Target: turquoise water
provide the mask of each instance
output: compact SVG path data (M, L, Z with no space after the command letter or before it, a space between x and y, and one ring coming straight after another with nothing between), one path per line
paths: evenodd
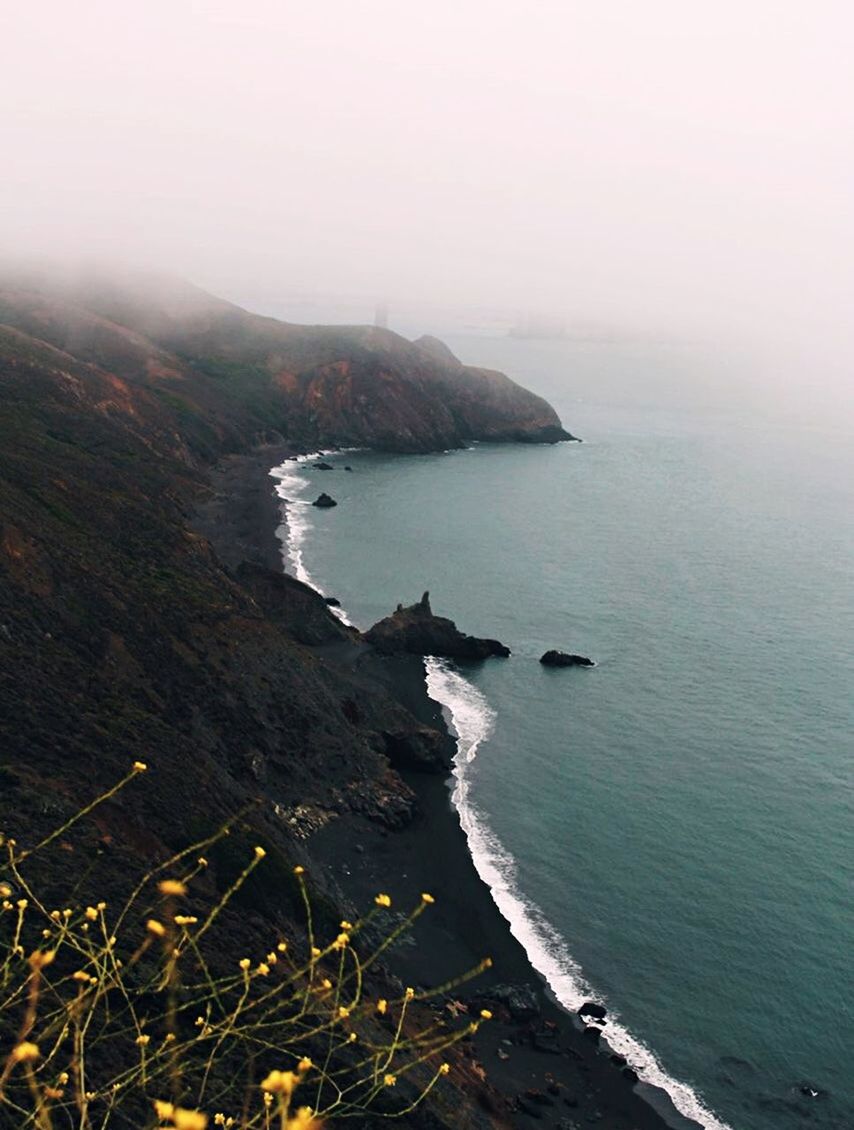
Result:
M432 676L470 742L457 793L480 865L535 961L568 1005L592 991L615 1012L614 1037L649 1080L667 1080L681 1110L736 1130L854 1127L854 982L852 709L852 453L840 428L770 420L746 409L728 414L673 393L693 380L713 386L714 358L684 349L469 339L451 342L464 359L504 367L554 402L567 426L586 441L549 448L482 445L468 452L418 457L338 455L355 473L301 471L307 499L323 488L339 499L338 509L290 508L304 567L323 590L340 597L352 621L363 627L429 588L435 611L452 616L466 631L498 637L512 648L513 657L464 670L465 682L440 668ZM549 646L581 651L599 662L594 670L546 671L536 660ZM808 1081L823 1093L812 1101L798 1091ZM288 497L296 497L299 476L290 476Z

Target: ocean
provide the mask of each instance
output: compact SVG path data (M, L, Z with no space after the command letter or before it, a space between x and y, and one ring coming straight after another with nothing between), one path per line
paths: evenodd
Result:
M336 453L334 473L291 461L278 473L287 508L289 567L341 603L347 617L361 629L429 589L434 612L452 617L467 632L502 639L513 657L462 668L428 659L425 677L459 735L453 795L479 871L536 966L569 1009L591 996L609 1007L608 1039L645 1078L668 1089L678 1109L713 1130L849 1129L854 1126L854 914L851 885L854 856L852 597L854 462L849 436L839 422L776 417L743 400L732 406L715 398L716 351L672 344L540 342L459 334L448 342L463 360L503 369L550 400L581 443L548 447L481 444L467 451L424 456ZM549 670L537 659L554 646L591 656L596 668ZM324 512L309 506L321 489L333 494L339 507Z

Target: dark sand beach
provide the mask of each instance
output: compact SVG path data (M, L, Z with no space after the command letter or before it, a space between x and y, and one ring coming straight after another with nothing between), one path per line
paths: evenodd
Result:
M426 988L442 985L490 957L492 968L449 994L477 1016L481 1007L490 1007L495 1019L481 1025L468 1054L485 1069L489 1082L513 1102L512 1124L522 1127L544 1125L570 1130L596 1124L610 1130L651 1130L668 1125L682 1129L698 1125L679 1116L664 1093L634 1080L623 1062L614 1062L606 1043L607 1020L600 1039L559 1005L517 941L475 870L451 797L448 781L440 775L409 773L405 778L418 797L419 816L401 831L391 831L359 815L347 814L326 824L305 843L310 857L327 870L346 901L356 907L369 907L376 892L388 892L396 909L414 907L426 890L436 901L419 920L412 943L398 946L389 956L389 968L406 984ZM282 566L281 545L275 533L281 522L281 506L267 472L293 452L273 446L224 461L212 477L212 493L194 522L230 568L247 558L277 570ZM427 694L422 661L416 657L379 657L366 644L354 643L315 649L320 659L332 667L344 666L367 682L380 683L423 721L447 730L439 707ZM515 988L515 1010L489 994L501 985Z

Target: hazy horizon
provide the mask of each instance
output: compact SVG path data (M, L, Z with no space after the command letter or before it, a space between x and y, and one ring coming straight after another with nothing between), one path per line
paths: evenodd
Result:
M154 0L143 9L91 0L72 6L51 0L0 13L0 132L8 162L0 188L0 247L8 254L109 258L176 273L251 308L273 310L302 295L323 305L334 294L367 308L384 298L395 308L530 313L623 328L627 333L710 338L755 349L759 388L794 390L843 404L853 355L847 308L854 280L854 221L852 215L854 108L847 59L854 17L841 0L722 1L711 9L665 0L635 6L627 2L439 3L423 9L376 0L356 4L217 0Z

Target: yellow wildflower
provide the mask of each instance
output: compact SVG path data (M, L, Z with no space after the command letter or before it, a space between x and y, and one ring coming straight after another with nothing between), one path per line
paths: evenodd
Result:
M383 1015L387 1013L388 1003L386 999L380 999L377 1004L377 1012Z
M482 1009L480 1013L481 1019L488 1020L492 1019L493 1015L491 1011L487 1009Z
M338 1011L338 1019L347 1019L350 1014L350 1009L345 1006L339 1006Z
M305 869L300 865L294 866L293 872L295 875L300 876L304 874Z
M262 976L267 976L270 972L270 967L265 961L259 964L257 969L257 973Z
M414 989L411 987L406 987L404 996L406 1001L410 1001L414 999L415 993Z
M297 1067L298 1072L302 1074L310 1070L313 1066L312 1060L308 1057L303 1056L300 1060Z
M141 761L134 761L132 768L134 772L139 773L146 772L148 768L147 764Z
M261 845L256 845L254 849L254 853L255 857L259 860L263 859L267 854L265 849Z
M289 1096L300 1081L300 1077L294 1072L288 1071L272 1070L260 1085L262 1090L271 1094L279 1094Z
M318 1130L322 1126L322 1122L316 1119L312 1110L308 1107L302 1107L297 1110L296 1115L287 1121L287 1130Z
M384 1082L385 1086L391 1087L396 1085L397 1079L396 1075L389 1073L384 1076Z
M161 937L165 935L166 930L162 923L154 919L149 919L146 924L146 928L148 932L156 936Z
M391 899L388 894L380 893L375 897L374 901L377 906L389 908L391 905Z
M424 892L421 896L422 903L430 905L434 903L435 901L434 897L431 894Z
M450 1066L447 1062L443 1062L440 1066L438 1070L440 1075L447 1075L450 1070Z
M174 1126L174 1130L203 1130L207 1127L208 1119L207 1115L197 1111L176 1108L173 1113L172 1117Z
M183 896L187 894L187 888L185 884L179 880L169 879L165 879L159 883L158 887L162 894L170 896Z
M239 961L239 968L244 971L248 971L251 966L251 962L249 958L244 958Z
M96 908L92 906L88 906L85 912L85 917L90 921L96 920L98 916L98 912Z
M145 1047L149 1044L150 1040L150 1035L146 1034L142 1034L137 1037L135 1042L139 1046Z
M55 957L55 951L41 951L37 950L30 955L28 962L31 968L35 971L43 968L51 964Z
M31 1062L39 1058L41 1053L38 1047L35 1043L25 1041L20 1043L12 1050L11 1057L12 1061L17 1063L26 1062Z

